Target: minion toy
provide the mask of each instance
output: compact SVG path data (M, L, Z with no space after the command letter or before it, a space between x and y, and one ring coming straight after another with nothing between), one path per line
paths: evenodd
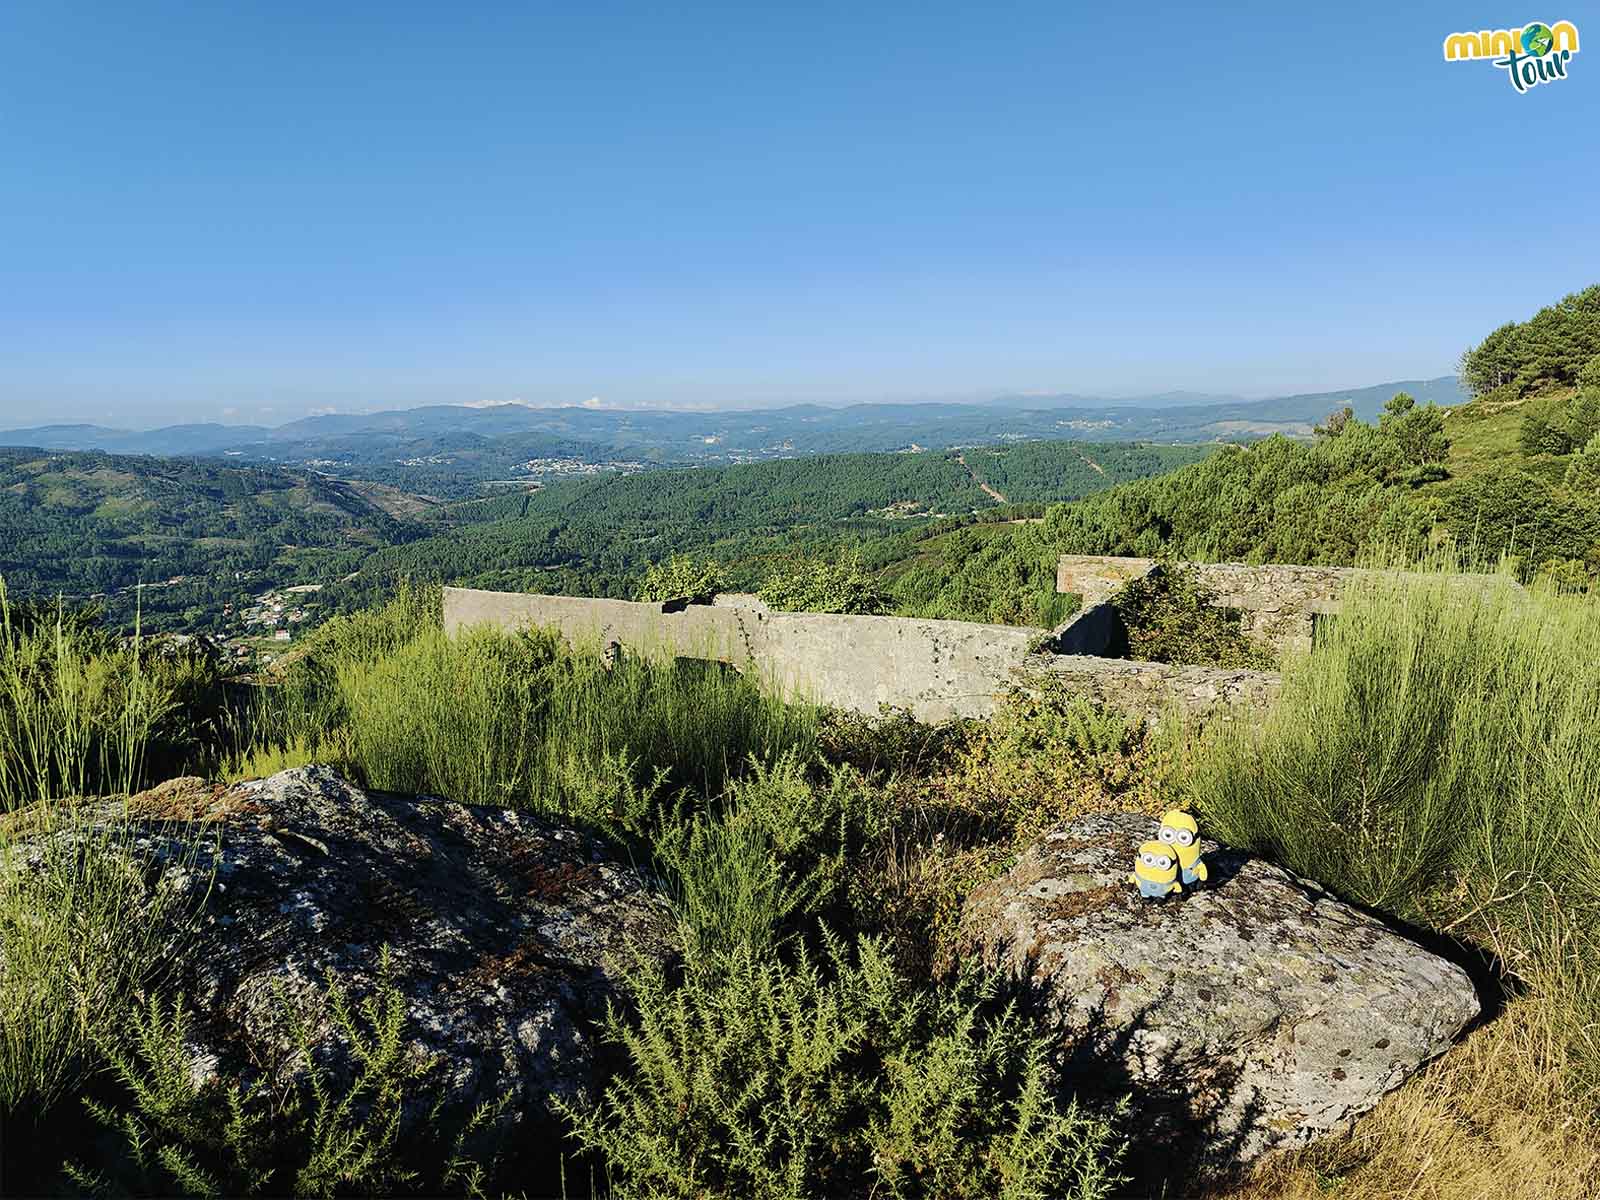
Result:
M1135 884L1144 898L1163 898L1170 893L1181 893L1184 887L1177 879L1177 860L1171 847L1159 841L1150 841L1143 844L1136 855L1133 872L1128 876L1128 881Z
M1158 836L1160 841L1171 853L1175 853L1181 870L1182 883L1188 885L1208 880L1208 869L1201 856L1198 825L1193 817L1185 811L1173 810L1163 816Z

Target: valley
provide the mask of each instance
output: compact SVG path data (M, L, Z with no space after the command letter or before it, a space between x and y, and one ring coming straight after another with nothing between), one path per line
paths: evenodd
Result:
M324 586L320 615L356 606L399 579L519 582L579 592L624 594L645 565L668 551L716 552L749 578L797 547L840 548L951 520L959 522L1015 513L995 502L953 454L828 455L718 468L550 472L537 487L521 486L482 498L452 501L366 480L340 480L316 471L212 460L0 449L0 536L11 549L0 568L13 597L98 604L125 627L137 617L150 630L234 636L243 632L232 617L269 587ZM1042 442L966 451L1012 498L1035 505L1068 499L1200 459L1210 448L1099 444L1099 469L1090 469L1075 444Z

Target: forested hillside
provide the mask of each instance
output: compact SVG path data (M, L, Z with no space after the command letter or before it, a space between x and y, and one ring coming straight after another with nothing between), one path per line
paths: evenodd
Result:
M248 579L269 585L303 581L330 584L329 608L357 606L385 594L403 577L503 588L607 596L631 596L647 567L684 553L716 559L727 586L757 588L781 562L808 555L858 560L895 610L906 614L1049 625L1064 612L1054 588L1054 561L1063 552L1326 564L1352 564L1375 545L1410 551L1446 541L1471 558L1515 557L1524 573L1548 572L1571 586L1600 575L1600 298L1598 285L1500 329L1462 357L1473 400L1447 409L1398 393L1373 423L1346 406L1329 413L1310 440L1275 436L1252 444L1209 447L1036 441L887 454L831 454L718 467L603 474L485 499L442 503L412 492L305 472L188 460L10 450L0 453L0 570L15 594L109 595L115 616L126 618L131 585L147 582L143 608L158 625L198 619Z
M229 466L203 460L113 456L96 453L47 453L35 450L0 450L0 572L12 596L102 597L113 616L125 620L135 608L134 585L148 584L139 600L148 619L158 625L206 611L243 591L251 578L266 575L271 583L318 578L357 548L395 544L422 531L396 519L348 485L305 472Z
M1202 462L1161 477L1139 480L1049 511L1044 522L980 537L965 532L954 546L911 546L901 562L884 564L907 611L974 619L1035 621L1053 611L1053 569L1061 552L1347 565L1377 544L1404 551L1449 541L1466 557L1485 561L1511 555L1524 574L1549 573L1570 586L1587 586L1600 576L1600 293L1599 285L1567 298L1523 323L1504 326L1464 356L1463 370L1480 394L1464 405L1449 410L1398 395L1376 423L1361 422L1344 409L1330 414L1310 443L1276 436L1248 447L1229 446Z
M754 585L769 559L807 550L833 550L975 511L1040 512L1043 502L1073 498L1197 460L1211 448L1029 443L956 452L823 456L730 467L604 475L488 499L449 503L367 482L341 481L311 472L226 464L213 460L0 450L0 573L14 596L100 598L118 622L130 621L137 602L149 627L212 628L223 604L287 583L331 583L330 602L347 606L387 591L400 576L604 595L628 595L647 564L686 550L714 550Z
M1463 355L1460 367L1461 384L1477 398L1502 388L1509 389L1514 395L1524 396L1555 386L1576 386L1582 368L1600 354L1600 284L1596 284L1546 307L1524 322L1507 322Z
M831 553L893 535L914 524L997 509L1001 500L1020 506L1089 495L1121 482L1172 469L1210 454L1211 447L1043 442L938 453L831 455L723 468L652 472L553 485L539 492L474 505L472 523L404 546L361 556L360 577L342 590L345 604L385 590L399 577L434 579L488 587L608 596L629 596L646 565L685 552L712 554L725 563L733 586L756 586L776 559L799 553Z

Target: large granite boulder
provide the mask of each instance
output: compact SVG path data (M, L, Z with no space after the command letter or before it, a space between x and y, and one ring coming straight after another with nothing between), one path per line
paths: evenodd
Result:
M355 1003L374 992L385 947L392 979L406 999L410 1051L435 1069L425 1101L470 1104L512 1093L511 1113L539 1115L552 1096L579 1097L592 1086L594 1023L614 993L615 971L632 952L667 953L670 929L666 907L635 871L612 860L596 839L522 812L363 791L326 767L306 767L229 788L195 779L177 780L127 801L100 804L52 832L24 833L12 868L25 869L51 839L82 838L129 817L129 855L149 870L150 886L176 896L198 919L177 944L175 973L195 1019L191 1069L196 1074L292 1074L304 1069L289 1032L294 1022L310 1022L313 1054L337 1076L349 1072L348 1050L324 1002L330 975Z
M1074 821L1029 848L1010 872L973 892L959 924L962 948L1029 984L1061 1033L1078 1084L1135 1097L1138 1153L1161 1157L1160 1171L1226 1171L1271 1150L1297 1147L1346 1126L1452 1041L1480 1011L1474 984L1463 970L1313 884L1261 859L1205 843L1211 881L1162 900L1143 900L1127 880L1137 846L1154 837L1158 821L1142 814L1098 814Z

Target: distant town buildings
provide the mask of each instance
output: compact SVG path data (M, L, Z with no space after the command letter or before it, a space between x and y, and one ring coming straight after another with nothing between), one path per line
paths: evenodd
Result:
M639 461L612 460L601 462L591 462L578 458L538 457L516 464L514 470L528 476L589 476L610 473L631 474L646 470L646 464Z

